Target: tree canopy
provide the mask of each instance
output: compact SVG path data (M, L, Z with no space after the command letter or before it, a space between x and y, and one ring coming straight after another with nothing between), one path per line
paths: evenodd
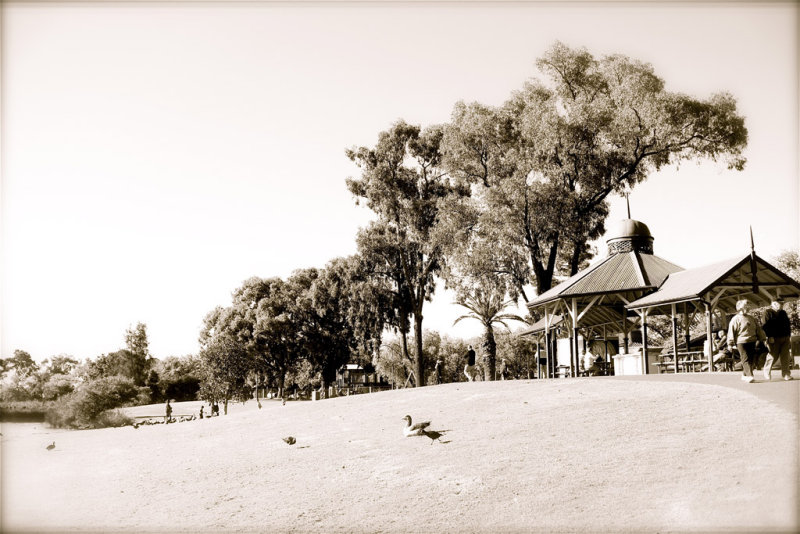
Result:
M584 49L573 49L557 42L536 62L542 78L530 80L497 109L479 104L457 104L443 142L444 164L456 177L473 186L473 192L480 200L483 215L477 227L486 235L493 235L502 250L494 260L495 270L506 272L526 298L523 287L526 279L535 284L539 293L551 288L556 270L573 275L590 254L587 243L603 234L609 195L631 189L664 166L704 158L725 163L731 169L743 169L747 134L743 117L737 113L735 98L727 93L718 93L705 100L669 91L650 65L619 54L597 58Z
M348 187L358 202L362 201L378 215L378 220L367 232L369 236L381 236L380 252L364 247L361 252L374 257L384 254L386 271L394 273L386 279L393 281L400 306L405 298L414 320L416 386L424 385L424 355L422 347L423 304L430 300L435 289L435 278L446 259L446 247L457 237L446 231L444 213L455 198L468 194L468 190L454 183L442 168L440 146L444 132L443 127L435 126L424 129L398 120L389 130L380 133L378 142L374 148L361 147L348 150L346 155L362 169L360 178L347 180ZM363 236L359 243L365 245L371 241Z

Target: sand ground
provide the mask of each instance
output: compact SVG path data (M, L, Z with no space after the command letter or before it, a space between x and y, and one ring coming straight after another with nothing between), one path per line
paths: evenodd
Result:
M610 377L450 384L317 401L265 402L260 411L253 402L231 405L227 416L175 424L71 432L57 431L2 438L2 527L4 531L301 532L793 532L798 528L798 417L793 405L800 390L798 382L758 384L757 394L742 388L737 374L715 373L706 382L665 378L626 380ZM432 420L431 428L443 432L440 441L402 436L402 416ZM196 413L200 403L177 403L174 414ZM137 415L162 414L164 406L137 407ZM291 434L298 442L291 447L280 439ZM55 439L53 452L44 448Z

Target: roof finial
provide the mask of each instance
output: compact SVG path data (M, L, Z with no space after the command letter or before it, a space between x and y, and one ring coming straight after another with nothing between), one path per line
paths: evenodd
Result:
M752 226L749 227L750 233L751 249L751 253L754 253L754 242L753 235Z
M629 198L630 193L631 192L627 191L624 193L625 199L626 197L627 213L627 218L630 219L631 217L630 209Z

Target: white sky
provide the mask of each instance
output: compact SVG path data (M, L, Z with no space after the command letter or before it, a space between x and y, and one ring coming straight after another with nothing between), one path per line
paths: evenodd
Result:
M767 259L798 245L798 10L795 3L765 4L507 3L374 4L190 3L101 3L5 2L2 15L2 357L22 348L39 360L64 352L83 359L122 348L127 326L146 322L154 357L195 353L202 317L216 305L229 305L231 292L250 276L288 276L294 268L321 267L330 259L355 253L355 232L370 219L370 212L356 206L343 181L359 172L344 155L345 147L375 144L378 133L400 118L423 126L447 121L455 101L462 100L498 105L535 73L534 62L556 39L599 55L619 52L651 63L670 89L704 97L723 89L735 95L750 133L747 169L739 174L714 163L689 164L654 175L631 194L632 216L650 226L657 254L688 268L749 252L749 225L753 227L757 253ZM467 337L480 331L479 324L451 323L462 311L443 293L425 312L425 328ZM608 225L625 216L625 200L614 199Z

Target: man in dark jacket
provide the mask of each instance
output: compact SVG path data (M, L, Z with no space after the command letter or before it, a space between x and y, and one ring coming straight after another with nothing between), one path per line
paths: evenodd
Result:
M775 359L780 361L782 377L785 380L792 380L789 350L791 331L791 327L789 318L786 312L782 309L783 301L779 296L771 304L771 308L765 312L764 317L763 329L767 338L767 344L769 351L763 370L765 380L770 380L771 376L771 369Z

